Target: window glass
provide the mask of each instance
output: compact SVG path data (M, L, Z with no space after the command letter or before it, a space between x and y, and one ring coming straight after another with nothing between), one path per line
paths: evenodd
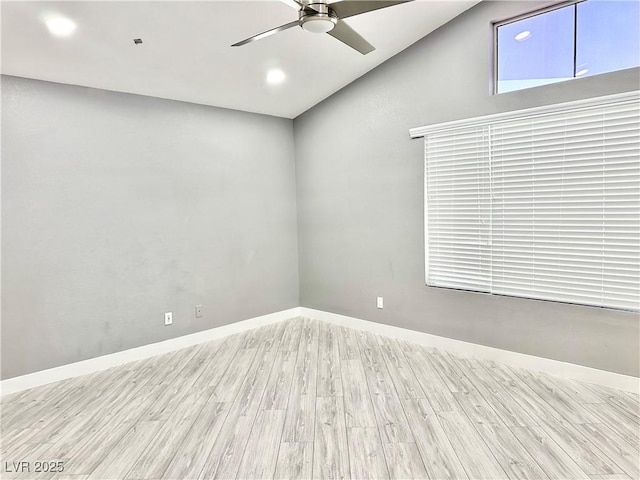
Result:
M498 94L515 90L562 81L573 78L574 50L574 6L569 6L504 25L498 28Z
M577 39L576 76L588 76L638 66L640 62L640 1L631 1L591 0L577 5Z
M540 13L534 13L525 18L497 25L496 94L587 76L640 66L640 0L585 0L577 3Z

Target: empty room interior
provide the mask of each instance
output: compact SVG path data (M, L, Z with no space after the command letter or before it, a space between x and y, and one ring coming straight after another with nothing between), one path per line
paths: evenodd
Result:
M1 1L1 196L0 479L94 480L299 479L544 479L631 480L640 478L640 7L637 0L525 1L457 0L268 0L260 1Z

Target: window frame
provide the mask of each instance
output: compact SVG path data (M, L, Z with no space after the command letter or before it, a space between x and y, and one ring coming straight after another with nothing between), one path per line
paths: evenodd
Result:
M492 89L491 93L494 95L499 95L513 92L498 92L498 69L499 57L498 34L498 28L519 21L541 15L584 2L588 0L564 0L548 6L523 13L513 17L493 22L492 27L493 36L492 40L493 44L493 65L492 72L493 76L492 83ZM574 23L574 76L569 80L574 80L579 77L575 77L576 37L577 33ZM519 89L512 91L519 91L534 87Z

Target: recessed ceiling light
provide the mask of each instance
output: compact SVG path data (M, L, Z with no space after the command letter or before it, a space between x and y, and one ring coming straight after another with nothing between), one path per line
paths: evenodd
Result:
M286 76L284 72L282 70L278 69L272 69L267 72L266 80L268 84L279 84L283 82L285 80Z
M50 16L45 19L45 23L51 33L55 36L61 37L65 37L70 35L74 32L76 28L76 24L71 20L65 17L57 15L53 15L55 16Z
M518 41L522 41L527 39L531 37L531 32L529 31L523 31L519 33L513 38Z
M580 70L576 73L576 77L582 76L586 74L589 70L586 68Z

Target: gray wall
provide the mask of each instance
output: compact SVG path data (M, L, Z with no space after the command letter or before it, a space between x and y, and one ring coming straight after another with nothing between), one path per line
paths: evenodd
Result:
M295 184L292 121L216 108L4 76L2 84L2 379L174 337L272 312L298 306L298 281ZM173 311L174 326L163 326L164 311ZM204 304L204 318L195 319L192 306Z
M297 183L301 305L457 339L638 376L639 328L637 315L618 311L425 287L424 282L423 183L423 141L409 139L408 130L412 127L637 89L640 85L640 70L634 69L496 96L490 95L492 40L490 22L528 11L543 3L507 2L483 2L294 120ZM376 296L384 296L385 310L375 309Z
M640 81L638 69L496 96L490 95L491 21L517 14L542 3L485 1L293 121L288 120L138 96L2 76L2 379L101 355L300 305L459 339L638 376L639 327L637 315L616 311L424 287L422 141L408 139L409 127L637 89ZM164 311L174 312L174 326L163 327ZM205 318L194 319L193 305L204 304ZM385 296L385 310L375 309L375 296ZM296 233L296 183L298 214Z

